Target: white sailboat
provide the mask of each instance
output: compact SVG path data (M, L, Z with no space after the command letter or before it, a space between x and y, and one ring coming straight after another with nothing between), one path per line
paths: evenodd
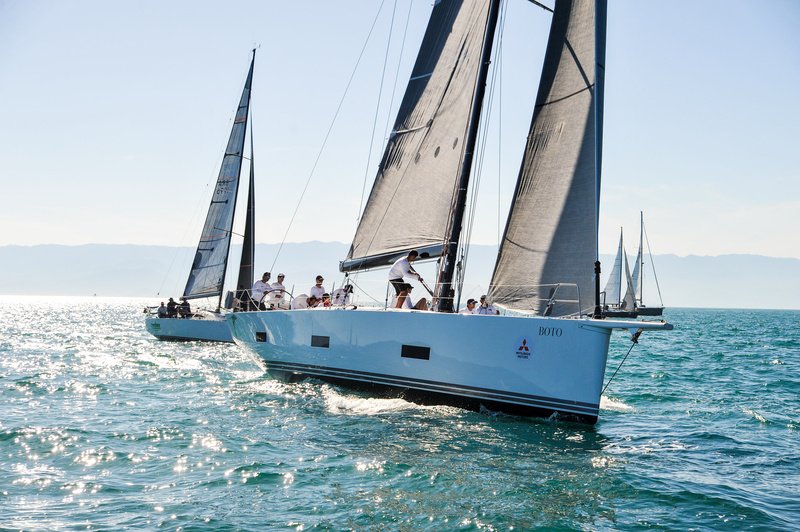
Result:
M253 49L253 55L209 208L183 295L184 300L209 299L217 298L215 309L196 311L184 317L166 317L150 316L145 319L147 332L163 340L196 340L226 342L234 341L225 318L225 308L230 308L232 304L223 305L223 292L228 264L247 128L255 54ZM254 166L252 157L253 145L251 133L250 141L251 161L244 238L238 273L237 290L248 290L253 286L254 236Z
M384 267L416 248L421 258L439 260L433 311L355 308L239 312L227 315L236 343L260 356L270 373L289 380L310 377L402 396L411 400L537 416L559 415L591 423L597 420L611 330L669 330L673 326L662 322L616 321L601 319L597 246L606 14L606 0L556 0L541 80L529 137L488 296L503 309L500 316L454 314L454 292L461 287L459 249L472 161L500 0L441 0L436 3L366 207L349 252L339 269L346 272ZM413 216L409 216L407 205L414 204Z
M603 292L603 316L608 317L637 318L636 307L636 294L627 256L623 243L623 231L621 227L618 249L613 267Z
M643 212L640 211L640 233L639 248L632 278L632 283L637 315L642 316L660 316L663 314L664 306L659 287L653 259L648 246L648 255L650 260L653 277L659 296L659 305L655 306L646 306L643 299L644 287L644 271L645 267L644 256L644 240L645 232L643 220Z

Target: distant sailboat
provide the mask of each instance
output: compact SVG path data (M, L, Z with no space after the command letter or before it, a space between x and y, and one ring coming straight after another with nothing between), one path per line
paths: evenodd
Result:
M270 373L289 380L312 377L359 388L398 395L416 401L539 416L561 415L591 423L597 421L611 330L670 330L670 323L601 320L597 250L606 18L606 0L556 0L542 74L527 145L488 296L504 310L500 316L454 314L460 267L459 249L468 198L469 179L501 0L439 0L433 3L431 16L373 187L347 257L339 264L343 273L388 266L414 249L421 259L439 259L432 311L366 308L283 310L231 313L228 317L235 342L261 357Z
M197 340L227 342L233 341L223 309L232 305L223 305L223 290L227 271L247 128L255 54L253 49L253 55L207 215L183 295L183 299L217 298L216 309L193 312L189 318L146 317L146 329L161 340ZM243 246L237 280L237 290L249 290L253 285L254 239L254 220L255 214L253 144L251 132L250 141L251 159Z
M635 287L623 242L623 232L620 228L620 239L614 264L604 290L603 315L608 317L637 318Z
M643 220L643 214L640 210L640 234L639 247L636 262L632 276L632 284L634 292L634 297L636 305L636 311L639 316L660 316L663 314L664 306L655 270L653 258L649 248L649 243L647 252L649 257L654 280L659 296L659 306L646 306L643 301L644 271L645 266L644 257L644 252L645 232Z

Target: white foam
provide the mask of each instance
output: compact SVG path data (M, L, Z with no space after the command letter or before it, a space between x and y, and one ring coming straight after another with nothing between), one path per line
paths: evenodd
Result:
M628 412L635 410L633 407L624 403L623 401L610 398L604 395L600 399L600 409L609 411Z

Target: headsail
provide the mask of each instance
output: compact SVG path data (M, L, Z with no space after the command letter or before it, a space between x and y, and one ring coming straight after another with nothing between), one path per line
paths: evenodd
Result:
M240 100L204 226L183 296L188 299L221 296L229 252L232 230L247 125L254 61L254 54Z
M351 271L391 264L395 258L411 249L417 249L423 258L439 256L448 239L452 222L450 214L464 155L464 147L489 11L490 0L440 0L435 3L425 35L370 195L346 260L340 266L341 271Z
M602 151L602 103L605 48L606 0L556 0L540 85L526 149L490 289L490 296L495 302L514 308L545 312L553 288L560 283L571 283L578 286L578 293L559 288L556 299L569 298L579 301L578 305L554 305L550 315L557 316L591 308L593 304L593 264L597 256L597 215L599 200L600 155Z
M247 290L253 286L254 278L255 237L254 232L255 219L254 164L253 136L252 124L251 122L250 147L250 162L249 183L247 201L245 226L242 251L236 288L238 290L242 289Z

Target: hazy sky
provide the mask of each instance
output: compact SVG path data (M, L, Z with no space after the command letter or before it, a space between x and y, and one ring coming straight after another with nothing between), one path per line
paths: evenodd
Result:
M281 241L376 14L376 25L287 241L351 241L366 173L368 194L384 142L387 122L392 123L431 9L432 0L385 0L357 0L290 2L264 1L0 1L0 179L2 197L0 245L116 243L195 246L254 45L258 44L253 95L259 243ZM638 231L638 212L643 209L653 252L708 255L747 253L800 258L800 147L800 1L704 0L672 2L609 0L605 142L600 244L602 253L615 251L620 226L626 226L630 253ZM525 0L508 0L503 36L502 68L494 98L473 241L495 243L516 178L536 90L551 15ZM380 109L376 106L393 11L394 24ZM367 158L377 108L377 125L371 159ZM399 51L409 12L410 16L402 59Z

